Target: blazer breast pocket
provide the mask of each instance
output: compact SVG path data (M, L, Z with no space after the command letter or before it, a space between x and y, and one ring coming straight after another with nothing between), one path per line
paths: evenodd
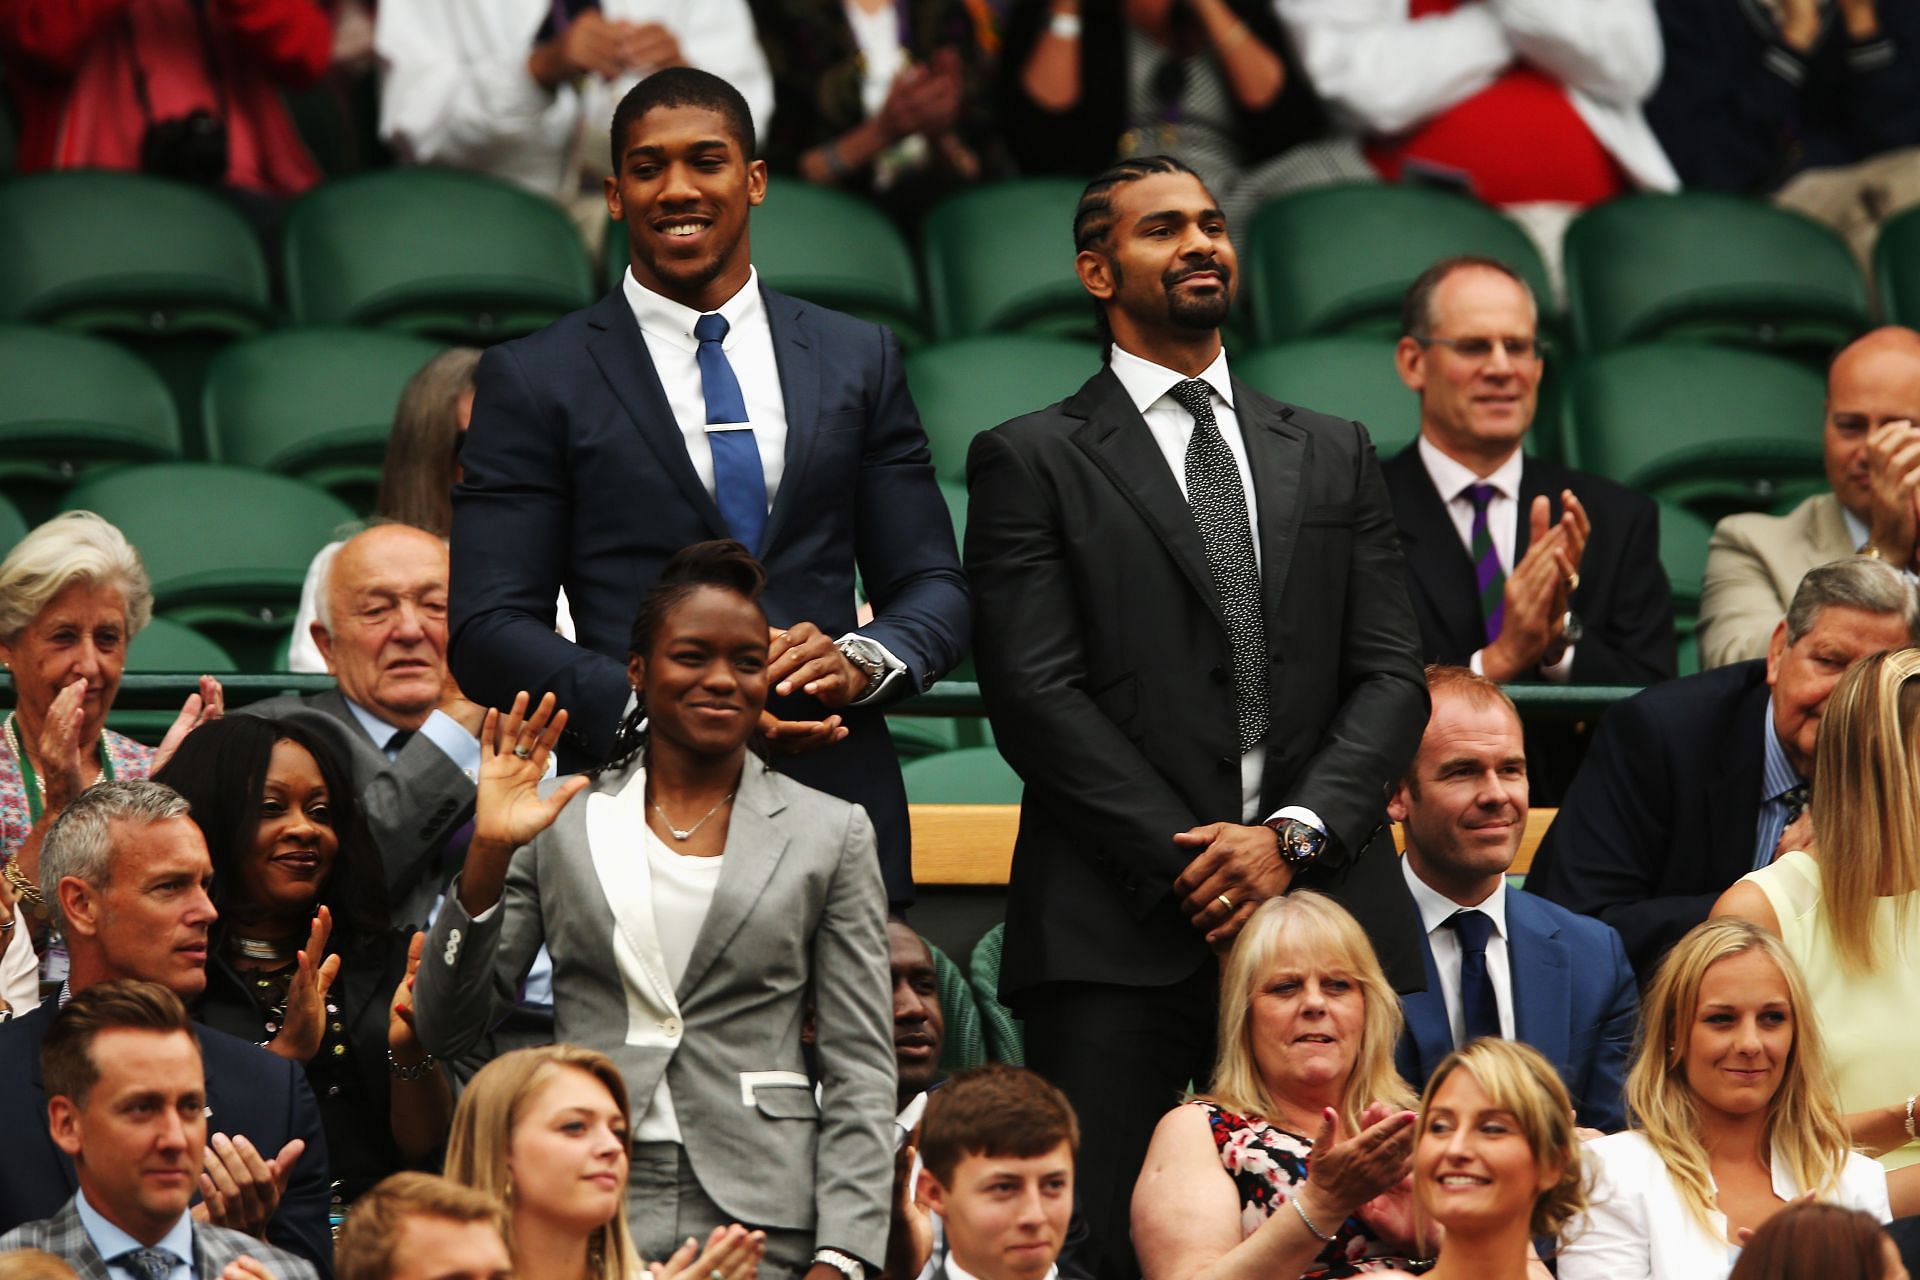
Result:
M1302 527L1351 527L1355 519L1355 505L1350 502L1309 506L1303 514Z

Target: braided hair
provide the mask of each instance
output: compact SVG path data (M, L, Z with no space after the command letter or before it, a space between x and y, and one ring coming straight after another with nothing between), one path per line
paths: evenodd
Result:
M1178 174L1198 176L1188 165L1169 155L1150 155L1121 160L1094 177L1083 190L1075 211L1073 233L1076 253L1092 250L1107 252L1116 220L1112 196L1114 188L1157 175ZM1113 339L1105 304L1095 299L1096 326L1103 360L1107 359ZM1121 273L1116 261L1113 266L1116 283Z
M698 590L710 587L732 592L757 605L766 580L765 570L741 542L729 539L700 542L683 548L670 559L644 597L629 638L629 654L646 656L667 617ZM595 778L610 772L621 772L645 752L647 744L647 712L642 692L636 688L634 705L617 729L607 760L592 772Z

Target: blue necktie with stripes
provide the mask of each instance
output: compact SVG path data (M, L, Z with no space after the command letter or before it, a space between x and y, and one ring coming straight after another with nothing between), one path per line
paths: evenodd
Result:
M768 512L765 475L753 430L744 426L736 430L707 432L713 462L716 504L732 535L758 556ZM693 330L699 344L697 359L702 378L707 424L745 424L748 420L742 392L721 345L730 327L726 319L718 314L701 315Z

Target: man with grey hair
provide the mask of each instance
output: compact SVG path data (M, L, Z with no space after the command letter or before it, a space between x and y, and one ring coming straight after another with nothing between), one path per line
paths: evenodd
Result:
M1803 846L1811 831L1806 816L1819 721L1830 693L1849 665L1870 654L1920 643L1920 596L1904 574L1880 560L1853 556L1807 573L1771 639L1768 655L1650 688L1610 709L1529 871L1527 889L1577 912L1600 918L1617 929L1643 982L1678 937L1706 918L1719 893L1784 850Z
M88 788L66 807L47 835L42 851L43 878L67 939L71 970L59 997L0 1027L0 1134L5 1134L6 1156L0 1160L0 1233L23 1222L52 1217L78 1189L73 1164L56 1148L47 1128L47 1099L39 1067L41 1042L70 995L109 980L134 979L162 984L190 1004L204 991L210 928L217 916L208 893L213 871L206 844L183 799L167 786L149 781L111 781ZM207 1145L201 1187L209 1222L270 1240L312 1260L325 1276L330 1273L329 1184L320 1116L302 1067L247 1041L196 1024L205 1068L210 1118L217 1132Z

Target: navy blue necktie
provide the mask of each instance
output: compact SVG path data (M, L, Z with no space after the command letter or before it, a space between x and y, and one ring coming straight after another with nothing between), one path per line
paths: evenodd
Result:
M707 432L713 462L716 504L732 535L758 556L767 516L767 497L764 471L753 430L745 427L736 430ZM721 346L730 326L720 314L701 315L694 328L708 424L745 424L748 420L742 391Z
M1460 991L1463 1019L1463 1041L1482 1036L1501 1037L1501 1029L1495 993L1486 960L1486 947L1493 930L1493 920L1482 911L1469 909L1455 912L1445 923L1457 933L1461 953Z

